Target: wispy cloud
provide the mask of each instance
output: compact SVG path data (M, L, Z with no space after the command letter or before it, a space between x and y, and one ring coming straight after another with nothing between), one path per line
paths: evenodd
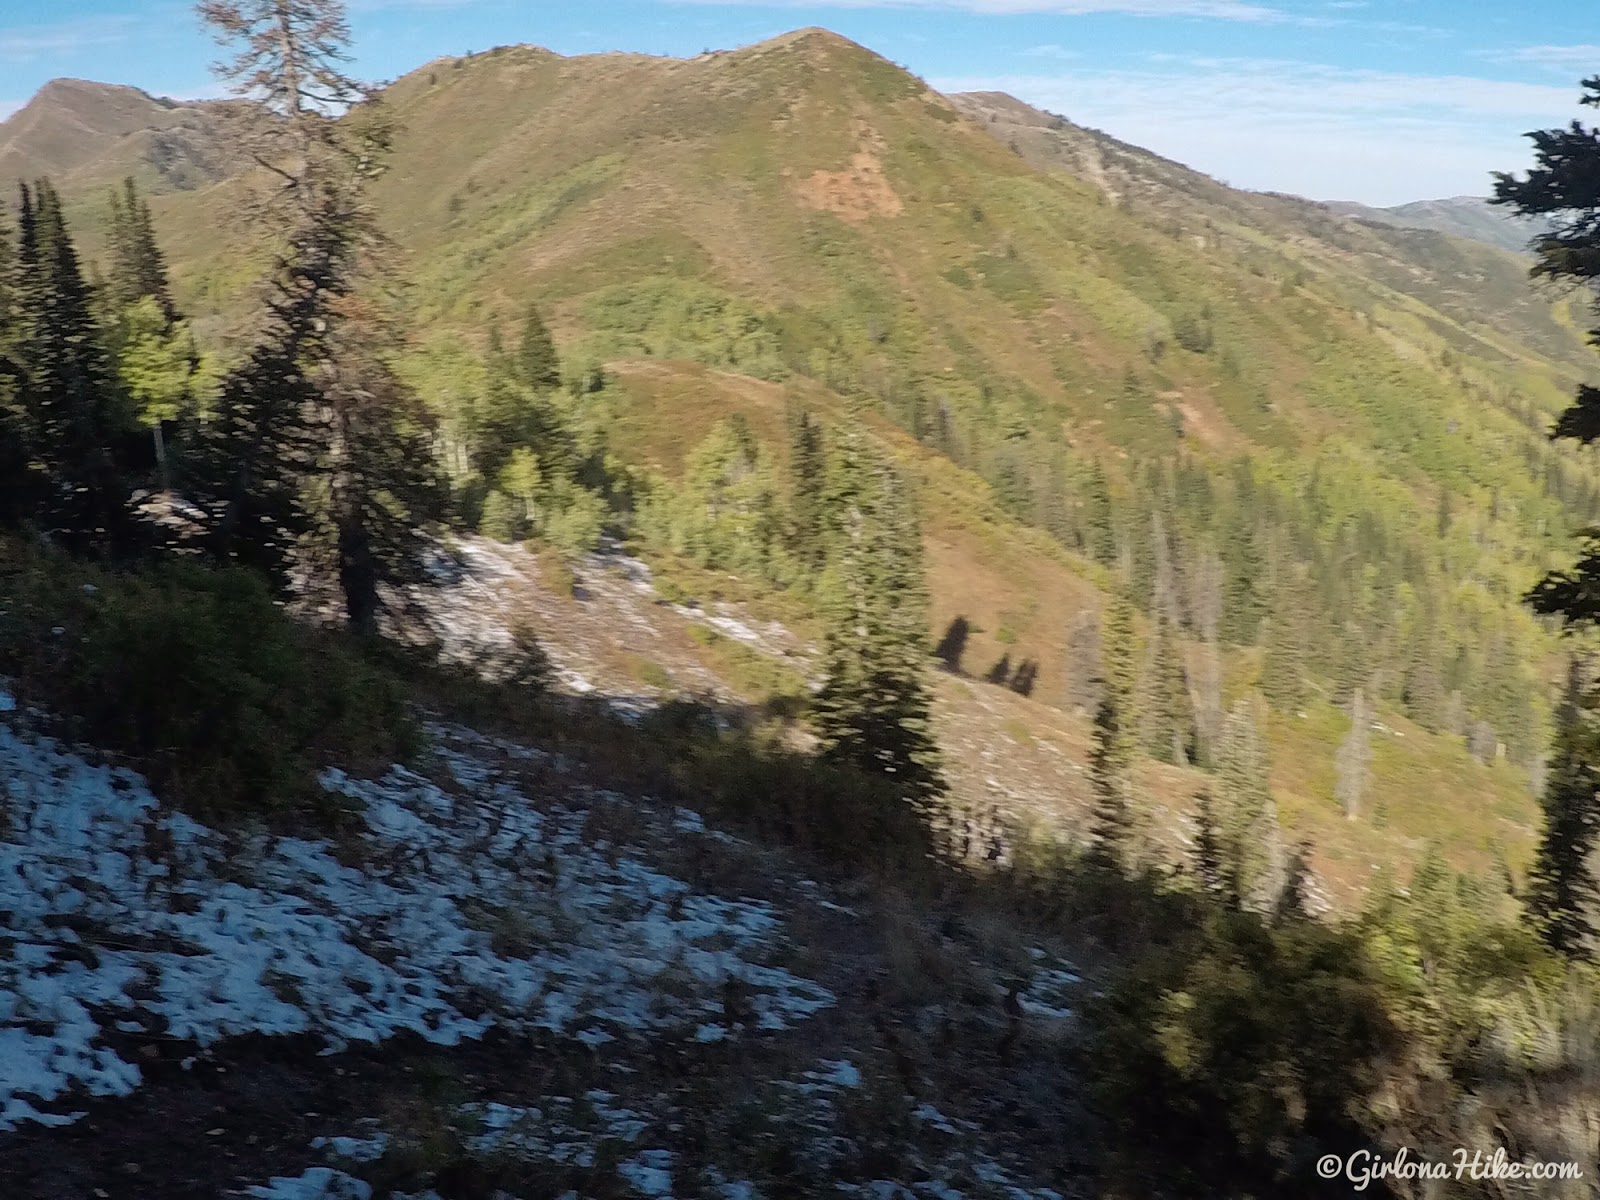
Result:
M1067 49L1057 44L1047 44L1034 46L1020 52L1023 57L1062 60L1073 60L1081 57L1081 51Z
M1188 17L1243 22L1266 23L1289 22L1299 20L1277 9L1245 0L819 0L671 0L681 4L751 5L760 7L854 9L889 8L956 11L987 15L1074 15L1111 14L1144 17Z
M1508 50L1483 52L1482 57L1492 58L1497 61L1529 64L1557 69L1600 73L1600 45L1590 44L1572 45L1537 45Z
M1242 186L1290 191L1323 199L1352 198L1383 205L1447 194L1483 194L1492 169L1517 169L1530 161L1521 131L1565 122L1574 112L1572 89L1496 79L1448 75L1410 75L1279 60L1153 56L1137 69L932 80L942 90L1000 90Z
M8 118L23 107L25 101L0 101L0 122Z
M138 21L130 16L104 16L51 24L14 27L0 30L0 61L25 62L49 55L69 54L93 47L124 42L135 33Z

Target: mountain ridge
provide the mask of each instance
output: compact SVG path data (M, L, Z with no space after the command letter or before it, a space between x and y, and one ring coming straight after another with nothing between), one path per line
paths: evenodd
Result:
M1524 263L1500 250L1430 232L1366 225L1299 198L1237 192L1199 173L1004 97L947 97L847 38L800 31L750 48L680 59L506 48L424 64L385 89L401 131L373 199L405 254L415 340L402 365L453 438L491 329L537 300L574 375L609 380L582 405L625 463L662 489L684 487L689 453L710 428L737 415L781 462L785 396L837 420L863 412L922 488L935 636L965 620L975 677L957 676L955 704L978 703L1000 663L1030 661L1039 692L1019 706L1059 709L1073 761L1084 743L1078 623L1094 620L1120 585L1147 601L1155 569L1151 521L1160 515L1181 589L1197 586L1207 554L1259 555L1263 597L1289 573L1314 577L1338 623L1317 614L1305 708L1269 713L1275 780L1286 828L1319 846L1318 873L1345 903L1365 886L1364 862L1412 859L1434 830L1450 827L1449 853L1485 868L1488 814L1452 812L1451 794L1490 794L1516 831L1493 836L1519 864L1535 817L1527 773L1546 718L1541 689L1552 646L1517 601L1589 501L1593 473L1543 436L1588 353L1575 329L1528 289ZM1393 800L1384 830L1347 821L1331 799L1332 754L1345 726L1352 623L1376 672L1417 635L1426 590L1445 658L1460 657L1453 707L1410 724L1399 672L1367 681L1394 736L1372 787ZM242 300L257 231L231 224L243 179L154 198L179 298L204 333ZM1218 697L1231 705L1260 686L1268 649L1252 630L1223 648ZM1187 765L1152 764L1151 796L1176 823L1207 776ZM985 767L962 780L974 803L1020 804L989 739L964 754ZM1087 799L1071 784L1027 801L1070 821ZM1260 522L1285 514L1242 552L1223 518ZM1183 652L1199 680L1208 649L1190 623ZM739 583L778 609L798 602L757 579ZM1449 541L1429 536L1441 507L1455 514ZM1515 697L1491 714L1486 696Z

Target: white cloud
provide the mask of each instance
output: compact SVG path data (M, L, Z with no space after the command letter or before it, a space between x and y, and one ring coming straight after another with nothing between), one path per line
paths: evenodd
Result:
M26 101L0 101L0 122L6 119L22 108Z
M1595 73L1600 73L1600 45L1588 44L1573 45L1543 45L1524 47L1512 50L1485 52L1484 56L1493 58L1499 61L1524 63L1556 69Z
M1064 15L1115 14L1143 17L1189 17L1257 23L1288 22L1298 20L1276 9L1244 0L672 0L681 4L745 4L763 7L853 9L892 8L958 11L988 15L1018 15L1031 14Z
M1081 57L1081 52L1064 48L1057 44L1047 44L1034 46L1022 51L1022 56L1026 57L1065 60L1077 59Z
M1459 194L1487 194L1490 170L1519 170L1531 162L1521 131L1565 123L1574 113L1572 89L1473 77L1407 75L1274 60L1166 57L1140 69L932 80L943 91L1000 90L1243 187L1381 204Z
M119 43L129 39L137 23L133 17L106 16L45 25L21 26L0 30L0 61L31 61L46 55L68 54L96 46Z

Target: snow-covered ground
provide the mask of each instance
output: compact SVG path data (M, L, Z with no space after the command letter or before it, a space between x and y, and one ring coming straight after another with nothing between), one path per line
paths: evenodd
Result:
M767 878L720 895L687 883L661 864L674 855L760 855L759 847L706 825L698 814L583 788L566 763L538 749L452 725L431 724L428 759L366 780L327 770L322 785L349 798L358 818L336 841L214 829L162 806L139 777L53 739L0 686L0 1131L74 1123L87 1097L139 1097L141 1041L175 1039L201 1049L239 1035L311 1035L330 1051L407 1034L452 1047L498 1030L551 1037L594 1071L575 1087L456 1103L449 1120L473 1153L569 1172L597 1171L596 1147L612 1147L615 1178L640 1197L669 1197L685 1186L732 1200L757 1200L763 1194L764 1151L733 1138L712 1165L690 1162L677 1138L707 1115L668 1084L635 1079L635 1066L667 1043L738 1065L738 1113L754 1114L756 1136L790 1147L807 1179L838 1180L837 1194L867 1200L1059 1200L1057 1192L1022 1182L990 1132L902 1093L872 1061L874 1034L839 1019L846 1001L799 973L783 904L854 924L866 918L810 878ZM376 1193L361 1175L407 1132L383 1126L379 1105L331 1119L296 1162L243 1177L235 1194L265 1200L368 1200ZM1076 975L1036 948L1018 994L1036 1029L1068 1020ZM856 1168L861 1140L893 1140L899 1178L863 1179ZM744 1057L764 1034L790 1048L775 1074L744 1076ZM529 795L524 778L555 780L556 795ZM845 976L820 970L847 997ZM395 1200L439 1200L425 1189Z
M202 1046L241 1033L319 1034L332 1049L350 1041L380 1041L407 1030L444 1046L480 1035L492 1025L557 1031L589 1043L672 1030L704 1039L723 1037L721 996L729 979L743 980L750 1020L760 1028L781 1029L832 1003L826 989L764 962L783 940L779 920L767 904L700 894L621 847L584 840L582 808L536 807L497 773L492 745L464 731L434 730L445 788L399 766L373 782L328 772L324 784L363 803L363 829L345 845L290 837L227 837L180 814L163 810L137 775L93 763L52 739L0 724L0 1130L28 1121L70 1122L72 1097L127 1095L140 1085L140 1070L101 1040L107 1029L189 1039ZM657 977L670 977L673 1000L663 1004Z

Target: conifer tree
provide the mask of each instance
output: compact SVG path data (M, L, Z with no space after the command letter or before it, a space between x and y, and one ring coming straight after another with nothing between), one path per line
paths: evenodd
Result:
M1578 659L1571 659L1565 695L1557 717L1557 728L1543 795L1543 829L1530 877L1528 906L1545 939L1552 948L1571 957L1589 957L1595 936L1594 909L1600 894L1591 861L1600 832L1600 749Z
M805 571L816 572L822 568L826 554L825 521L825 500L827 485L827 461L821 426L812 413L796 407L789 414L789 468L790 552Z
M1253 645L1256 641L1266 607L1261 590L1265 567L1257 535L1250 518L1250 508L1242 501L1226 529L1221 549L1224 568L1221 633L1226 640L1236 645Z
M148 204L138 193L134 178L125 178L121 192L113 190L110 196L109 221L111 272L106 285L114 311L126 310L144 296L154 299L168 323L176 322L178 314L171 298L165 260L155 236L153 222Z
M835 549L825 592L824 681L814 700L815 724L824 756L885 780L895 794L918 803L943 793L945 786L930 725L930 703L924 678L928 663L926 586L923 575L921 536L905 480L867 443L865 433L853 423L840 435L829 502Z
M1147 655L1141 699L1138 705L1141 740L1147 753L1161 761L1181 765L1189 762L1189 749L1194 740L1187 676L1181 646L1172 622L1164 616L1157 616Z
M281 248L266 287L263 322L250 356L224 383L211 433L204 493L212 514L207 544L215 558L265 562L282 587L290 548L303 552L307 564L338 584L351 626L372 631L385 595L394 600L425 579L418 527L434 517L438 492L425 412L389 367L397 336L380 303L360 291L377 276L385 244L366 194L390 144L391 130L370 89L343 73L350 37L342 0L202 0L196 9L219 43L235 47L235 57L218 68L252 116L244 141L253 158L278 185L257 214L282 232ZM235 469L252 450L249 468Z
M121 190L111 192L109 215L112 268L104 288L108 342L113 353L118 377L139 422L150 429L161 487L171 487L166 430L192 414L200 359L188 326L172 301L164 258L156 241L148 205L139 195L133 178L127 178Z
M37 476L32 467L31 435L22 396L24 381L23 365L20 356L20 316L17 265L8 215L0 208L0 528L15 528L34 511L37 501L35 490Z
M1128 774L1132 764L1129 735L1113 688L1105 687L1095 715L1090 756L1090 776L1094 799L1089 835L1088 862L1099 870L1124 874L1131 864L1132 814L1128 796Z
M1232 891L1248 906L1270 908L1281 891L1285 867L1275 804L1270 793L1266 748L1257 726L1253 701L1242 697L1229 713L1219 747L1216 788L1225 866Z
M1195 834L1193 858L1196 875L1203 890L1209 894L1221 897L1225 895L1225 869L1221 831L1218 825L1214 802L1209 789L1196 793Z
M1291 716L1303 706L1307 691L1304 658L1305 629L1296 606L1296 593L1291 589L1285 589L1267 622L1261 681L1261 689L1271 708Z
M516 355L517 373L522 383L537 392L554 391L561 385L561 365L551 336L537 308L530 304L525 316Z
M36 523L43 534L73 552L125 557L137 552L139 529L129 500L133 489L125 453L131 422L123 408L92 303L62 211L59 195L46 180L22 187L19 226L16 360L21 366L20 403L41 477Z
M1133 609L1125 594L1119 590L1108 603L1101 640L1102 666L1090 757L1090 776L1095 801L1089 833L1089 862L1100 869L1121 873L1129 869L1132 850L1132 812L1128 797L1129 777L1134 758L1136 726L1133 707L1136 684Z
M1108 480L1099 462L1094 462L1090 472L1083 522L1084 548L1095 561L1108 566L1116 562L1118 553L1115 532L1113 505Z

